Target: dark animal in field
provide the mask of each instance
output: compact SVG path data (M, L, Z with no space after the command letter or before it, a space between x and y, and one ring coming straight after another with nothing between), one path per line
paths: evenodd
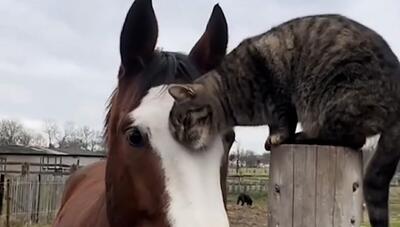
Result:
M238 206L240 202L242 207L245 204L249 206L252 206L253 202L252 198L247 194L243 193L240 193L237 199L237 203L236 203Z
M191 84L172 86L169 91L176 101L170 115L170 130L175 138L184 145L195 150L204 149L212 141L215 134L236 126L251 126L269 124L270 134L265 143L267 149L283 143L311 144L345 146L357 149L361 148L368 137L381 134L377 150L367 167L363 186L370 220L372 227L389 227L388 199L389 185L400 158L400 67L398 59L383 38L374 31L355 21L340 15L317 15L293 19L273 28L262 34L245 39L232 52L227 55L220 66L197 79ZM301 123L303 131L295 134L297 122Z

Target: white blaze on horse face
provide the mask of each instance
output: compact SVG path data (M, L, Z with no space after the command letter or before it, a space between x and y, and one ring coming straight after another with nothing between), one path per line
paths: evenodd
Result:
M169 194L169 204L167 214L172 227L226 227L230 225L224 207L222 193L220 183L220 167L222 156L224 151L221 137L216 138L203 152L189 150L180 144L172 137L168 126L169 114L174 101L167 91L167 87L159 86L149 90L148 94L142 99L141 104L129 114L135 125L148 130L150 143L154 151L160 156L165 177L166 192Z

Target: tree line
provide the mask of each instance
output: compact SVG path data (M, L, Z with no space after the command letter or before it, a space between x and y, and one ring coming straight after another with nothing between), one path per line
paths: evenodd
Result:
M269 164L270 158L270 154L264 151L262 154L256 154L254 151L250 150L246 150L242 148L238 145L238 146L232 148L229 155L229 161L234 162L237 169L243 165L246 165L246 167L255 167L253 168L259 167L261 164L266 165L264 164Z
M56 148L68 151L84 151L93 152L104 151L103 139L101 131L95 130L87 126L78 126L72 122L66 122L61 128L55 121L47 120L45 121L40 132L27 129L23 124L16 120L2 119L0 122L0 145L10 145L33 146L52 148Z

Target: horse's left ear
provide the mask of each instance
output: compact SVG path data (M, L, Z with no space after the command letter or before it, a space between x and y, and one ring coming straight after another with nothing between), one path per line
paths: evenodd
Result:
M222 60L226 53L228 38L228 29L226 19L222 10L220 6L216 4L213 9L212 13L207 25L205 32L199 40L195 45L190 52L189 57L193 62L197 66L201 73L204 73L216 67Z
M158 34L158 26L151 0L135 0L128 12L121 32L120 41L120 47L121 61L124 69L134 74L140 71L150 61L153 56Z

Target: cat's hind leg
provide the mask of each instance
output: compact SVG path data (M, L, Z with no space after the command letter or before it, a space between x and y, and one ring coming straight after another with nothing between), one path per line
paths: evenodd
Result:
M397 121L384 130L381 134L378 144L377 150L368 164L364 180L364 195L366 202L369 215L369 219L372 227L389 227L389 220L388 203L390 182L396 170L396 168L400 159L400 121Z
M296 143L326 145L343 146L358 149L365 145L366 137L378 134L383 130L389 116L393 112L385 100L374 93L370 95L356 91L340 94L346 98L333 97L332 100L337 100L336 102L332 102L324 106L323 110L316 120L318 126L309 127L305 126L305 131L296 135ZM308 132L307 128L312 128Z

